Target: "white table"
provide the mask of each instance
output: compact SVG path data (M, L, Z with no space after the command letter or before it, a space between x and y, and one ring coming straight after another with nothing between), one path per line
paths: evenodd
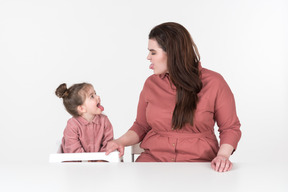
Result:
M220 173L213 171L210 167L210 163L49 163L45 164L23 164L19 165L11 164L0 164L0 192L21 191L34 191L41 192L45 191L58 192L66 192L103 191L119 191L124 192L136 191L146 192L157 191L170 192L200 191L239 192L237 191L246 192L251 191L255 192L262 191L288 192L288 165L283 163L260 164L256 163L234 163L234 167L232 171L224 173Z

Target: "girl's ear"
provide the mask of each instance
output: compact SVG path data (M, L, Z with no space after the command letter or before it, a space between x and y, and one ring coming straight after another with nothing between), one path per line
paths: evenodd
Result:
M79 105L77 108L77 110L80 115L86 112L86 109L84 105Z

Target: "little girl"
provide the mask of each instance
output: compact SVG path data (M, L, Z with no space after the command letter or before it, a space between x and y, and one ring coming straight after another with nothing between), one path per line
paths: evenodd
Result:
M55 93L58 97L63 99L63 103L66 109L73 117L68 120L67 125L64 131L64 135L62 141L62 149L64 153L70 153L93 152L106 152L106 146L108 141L113 140L113 129L111 123L106 115L101 114L104 109L100 104L100 97L96 93L92 85L88 83L73 84L68 90L65 82L56 89Z

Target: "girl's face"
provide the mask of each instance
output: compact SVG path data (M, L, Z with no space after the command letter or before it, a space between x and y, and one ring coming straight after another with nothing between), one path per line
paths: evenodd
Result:
M168 72L167 63L167 55L165 51L160 47L155 39L149 39L148 46L149 53L147 57L147 58L151 63L149 67L150 69L154 70L154 74L158 75L160 74L164 74Z
M82 106L85 110L86 114L90 115L94 115L101 114L104 109L100 104L100 98L96 93L93 87L91 87L87 89L88 91L86 93L86 97L85 101Z

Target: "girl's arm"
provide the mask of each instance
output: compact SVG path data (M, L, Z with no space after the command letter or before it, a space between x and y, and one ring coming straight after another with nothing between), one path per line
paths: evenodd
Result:
M113 140L114 136L113 131L113 127L111 123L108 118L108 117L105 116L104 125L104 135L102 140L101 143L102 146L100 150L102 152L106 151L107 145L109 141Z
M62 146L64 153L80 153L85 152L85 151L80 141L78 131L77 125L70 119L68 122L66 127L64 131L64 134L62 142Z

